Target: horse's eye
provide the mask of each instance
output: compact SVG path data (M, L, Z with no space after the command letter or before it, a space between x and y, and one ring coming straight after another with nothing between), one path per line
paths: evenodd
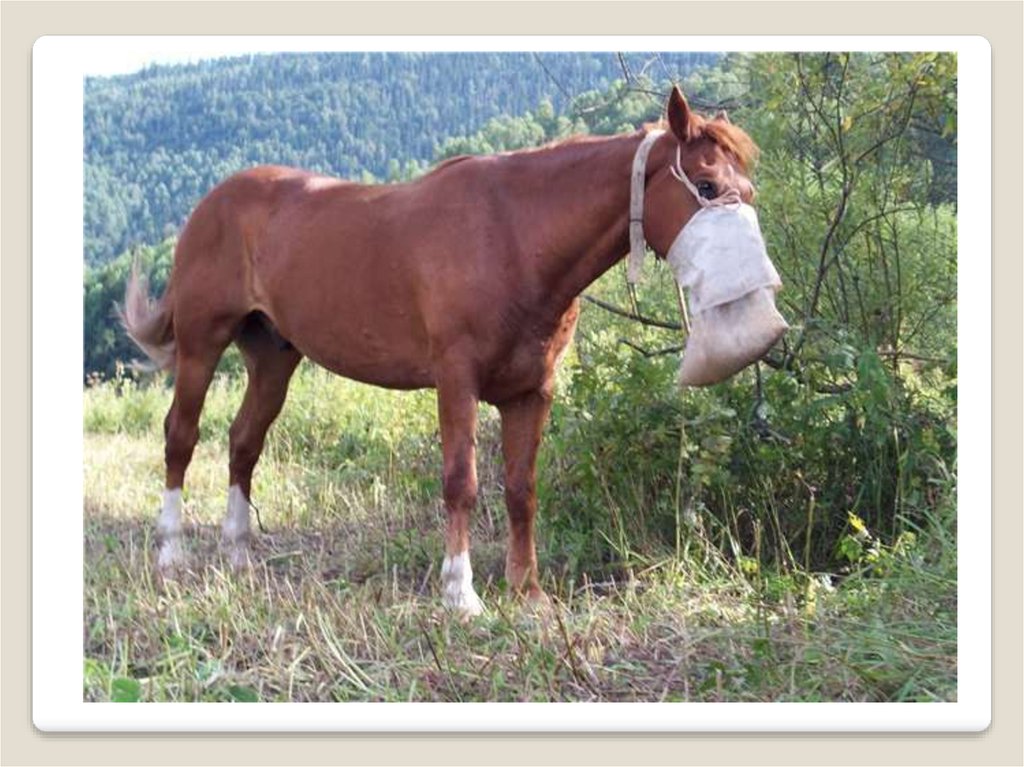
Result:
M708 181L698 181L696 187L700 196L706 199L714 199L717 195L717 194L714 184Z

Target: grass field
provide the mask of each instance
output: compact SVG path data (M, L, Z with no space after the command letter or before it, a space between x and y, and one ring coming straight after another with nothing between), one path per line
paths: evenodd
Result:
M493 410L482 408L478 455L481 492L473 530L473 565L486 614L466 624L444 613L438 591L444 512L440 502L440 457L432 392L400 394L360 386L303 366L257 471L252 495L266 531L254 530L255 567L243 574L226 571L216 549L226 499L227 427L241 398L241 384L228 377L218 378L208 397L200 442L185 485L186 534L192 569L181 581L159 583L153 573L153 529L162 485L162 419L170 399L166 386L107 383L86 388L84 698L89 701L928 701L956 699L956 591L955 504L938 503L915 534L882 544L866 529L856 531L865 552L842 577L795 566L768 566L725 550L698 526L689 526L681 548L628 556L588 563L566 551L563 538L552 543L555 493L542 493L539 551L545 587L555 600L553 610L541 616L528 612L506 594L502 580L505 528L497 422ZM542 462L541 484L557 483L557 455ZM617 536L613 519L595 535Z

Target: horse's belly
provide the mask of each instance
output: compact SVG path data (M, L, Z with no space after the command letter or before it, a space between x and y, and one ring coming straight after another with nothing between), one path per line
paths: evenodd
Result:
M256 259L258 307L270 317L281 335L307 357L331 372L366 383L390 388L413 389L431 386L433 382L426 337L409 282L399 279L400 271L392 267L390 259L378 259L375 264L358 250L341 258L323 256L327 248L275 248L259 253Z
M313 361L338 375L367 384L393 389L407 390L434 387L433 375L426 365L407 360L372 361L363 355L351 353L351 349L328 350L323 353L308 353L300 348L303 353Z
M425 349L409 341L409 336L402 338L388 338L367 328L363 330L339 329L335 332L304 333L296 327L291 335L287 326L280 331L300 352L317 364L339 375L368 384L397 389L415 389L433 386L433 376Z
M294 284L274 295L263 310L271 318L281 336L312 361L339 375L366 383L390 388L415 389L431 386L433 382L427 343L408 298L390 294L386 287L376 286L369 280L357 282L358 289L334 277L319 282L316 288Z

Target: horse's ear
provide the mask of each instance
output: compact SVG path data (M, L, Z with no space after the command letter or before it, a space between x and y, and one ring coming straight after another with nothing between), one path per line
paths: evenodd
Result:
M690 109L686 99L679 87L675 84L670 95L667 109L669 125L673 133L680 142L684 144L696 136L694 116Z
M717 111L714 119L727 123L731 124L727 111L725 109L721 109Z

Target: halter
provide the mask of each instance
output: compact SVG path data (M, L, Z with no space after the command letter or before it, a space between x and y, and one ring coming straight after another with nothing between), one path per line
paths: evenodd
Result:
M642 141L634 156L631 177L630 217L629 221L630 249L627 264L627 281L631 284L638 282L641 275L646 246L643 230L644 195L646 175L646 162L653 144L666 131L658 129L648 132ZM742 204L738 189L732 188L712 200L704 199L681 167L681 146L677 144L675 162L669 166L671 174L690 191L702 209L715 206Z

